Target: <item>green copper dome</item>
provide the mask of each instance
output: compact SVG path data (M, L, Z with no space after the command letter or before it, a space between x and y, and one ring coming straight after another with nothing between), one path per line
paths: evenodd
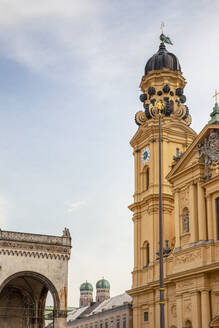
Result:
M80 291L93 291L93 287L90 283L86 281L87 282L82 283L80 287Z
M208 123L209 124L218 124L219 122L219 107L217 102L216 101L214 108L213 107L213 112L210 114L211 118L210 122L209 120Z
M96 288L105 288L110 289L110 283L106 280L104 278L100 280L96 283Z

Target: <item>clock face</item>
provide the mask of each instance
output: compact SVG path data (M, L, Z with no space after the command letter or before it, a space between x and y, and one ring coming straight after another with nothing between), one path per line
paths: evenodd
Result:
M147 163L150 157L150 149L147 147L143 149L142 154L142 162L143 164Z

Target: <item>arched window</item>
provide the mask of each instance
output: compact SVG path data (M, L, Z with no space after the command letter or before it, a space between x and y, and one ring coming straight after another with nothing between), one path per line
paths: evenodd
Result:
M189 232L189 211L187 207L186 206L183 210L182 221L183 233Z
M145 267L149 266L150 262L150 244L146 241L145 241L142 248L143 248L143 267Z
M149 171L149 167L147 167L146 172L146 189L147 191L149 187L149 183L150 181L149 180L150 176Z
M217 238L219 241L219 197L217 198L216 199L216 215L217 229Z
M150 250L149 243L147 243L146 248L146 266L149 266L150 258Z
M185 328L192 328L192 324L190 320L187 320L185 324Z

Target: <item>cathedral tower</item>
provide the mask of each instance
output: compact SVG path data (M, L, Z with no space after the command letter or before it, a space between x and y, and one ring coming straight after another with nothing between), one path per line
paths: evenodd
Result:
M103 278L97 282L96 285L96 302L103 302L105 300L110 298L110 283L105 279Z
M90 283L86 281L87 282L82 283L80 287L80 298L79 307L81 307L90 306L93 301L93 287Z

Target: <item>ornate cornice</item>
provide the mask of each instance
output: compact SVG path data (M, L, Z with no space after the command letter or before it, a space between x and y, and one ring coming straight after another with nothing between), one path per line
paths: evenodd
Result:
M0 240L0 255L20 256L29 257L51 259L67 260L70 259L70 247L63 246L47 245L42 245L34 243L30 243L14 242L10 241Z
M185 142L185 134L187 137L187 143L190 144L196 136L196 132L183 121L184 120L180 121L176 118L172 117L163 117L162 122L162 137L164 141L177 141L180 145L183 141L183 145ZM147 143L152 143L158 140L158 119L152 119L148 121L143 122L144 117L146 113L139 111L136 115L136 119L140 119L142 123L133 137L130 142L131 146L135 149L141 149Z
M143 207L145 207L147 211L151 210L156 212L158 210L159 200L159 195L157 194L150 194L146 197L145 197L139 201L137 201L128 206L129 209L133 212L139 210L140 213ZM173 204L174 200L173 195L163 193L163 201L164 211L170 212L174 209L174 205Z

